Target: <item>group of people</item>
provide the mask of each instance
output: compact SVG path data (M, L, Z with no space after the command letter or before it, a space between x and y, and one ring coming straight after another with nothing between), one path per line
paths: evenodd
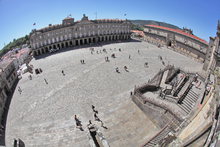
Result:
M22 91L21 89L19 85L18 87L18 91L21 95Z
M85 60L83 59L84 60L80 60L81 64L85 64Z
M105 61L108 62L110 62L109 58L107 57L109 56L105 57Z
M98 117L98 112L99 111L95 110L95 106L93 105L92 104L92 109L94 113L94 121L97 121L101 123L101 127L106 128L104 129L109 129L105 126L104 125L104 124L102 120ZM82 124L78 117L76 116L78 115L74 115L74 119L76 123L76 128L78 128L82 131L84 131L83 127L82 129ZM87 127L90 131L90 129L94 129L94 123L93 125L91 120L90 119L88 125L87 123Z
M128 67L126 66L124 66L124 70L127 72L129 72ZM119 68L117 66L116 69L115 69L117 73L120 73Z
M94 113L94 117L95 121L97 121L101 123L101 127L106 128L104 129L109 129L105 126L104 125L104 124L102 120L97 116L98 112L99 111L95 110L95 106L93 105L92 104L92 109ZM91 123L91 120L88 121Z

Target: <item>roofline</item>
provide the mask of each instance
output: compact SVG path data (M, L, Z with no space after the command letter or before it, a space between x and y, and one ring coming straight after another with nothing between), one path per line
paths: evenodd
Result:
M153 25L143 25L145 26L154 28L158 28L164 30L170 31L176 33L189 37L198 41L207 45L208 45L208 42L194 35L190 34L187 33L182 31L183 30L168 28L168 27Z
M41 33L50 31L54 30L68 27L73 26L81 22L83 20L78 20L71 24L64 24L66 25L60 24L56 24L49 26L43 28L37 29L32 30L29 35L30 35L30 36L36 32L37 32ZM96 19L92 20L88 20L89 22L96 23L117 23L130 22L129 20L125 19Z

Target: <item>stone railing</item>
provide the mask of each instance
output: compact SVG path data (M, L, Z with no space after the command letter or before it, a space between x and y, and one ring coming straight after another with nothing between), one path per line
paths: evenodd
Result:
M173 115L177 120L182 121L184 120L184 116L181 109L175 104L173 104L167 101L165 101L161 99L154 98L148 97L145 96L140 94L139 92L139 95L137 91L136 94L137 96L142 98L145 105L146 102L147 104L147 102L152 104L165 110L166 111L167 111Z

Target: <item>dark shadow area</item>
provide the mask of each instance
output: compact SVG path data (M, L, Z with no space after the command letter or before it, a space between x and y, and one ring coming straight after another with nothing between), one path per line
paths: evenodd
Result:
M100 147L100 146L96 138L96 131L90 131L90 134L93 140L96 147Z
M11 102L12 98L14 93L19 80L17 79L15 83L12 88L11 92L10 93L7 97L5 104L4 111L2 117L1 125L5 128L4 129L2 133L2 136L0 136L0 145L6 146L5 145L5 138L6 124L7 120L8 112Z
M167 44L168 47L171 47L171 41L168 41Z

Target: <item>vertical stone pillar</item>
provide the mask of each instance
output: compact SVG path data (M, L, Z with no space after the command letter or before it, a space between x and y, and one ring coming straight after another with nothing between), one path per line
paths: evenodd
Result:
M72 40L72 45L75 46L76 45L76 41L74 40Z
M39 48L40 56L42 53L41 48L40 50Z

